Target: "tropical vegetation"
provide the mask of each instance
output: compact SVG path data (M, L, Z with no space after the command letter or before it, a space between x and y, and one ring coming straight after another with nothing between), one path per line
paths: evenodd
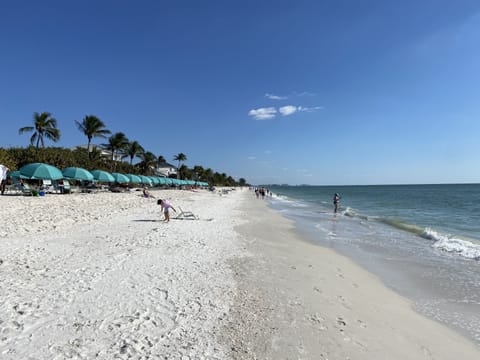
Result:
M0 148L0 163L5 165L12 170L16 170L29 163L36 162L42 162L50 164L62 169L68 167L81 167L89 170L98 169L126 173L146 175L155 175L155 169L165 165L167 162L164 156L145 150L138 141L130 141L123 132L112 133L106 127L103 121L94 115L86 115L82 121L75 120L75 124L81 133L87 137L87 147L77 147L73 149L58 147L45 147L45 140L50 140L57 143L61 137L61 133L57 126L57 121L49 112L35 113L33 115L33 126L24 126L19 129L20 135L28 132L32 133L27 147ZM216 172L209 168L206 169L197 164L191 168L185 165L188 157L183 153L179 153L172 158L178 163L176 178L206 182L214 186L247 186L247 181L241 177L238 181L225 173ZM107 142L98 146L92 145L93 138L105 138ZM106 151L108 156L103 155Z

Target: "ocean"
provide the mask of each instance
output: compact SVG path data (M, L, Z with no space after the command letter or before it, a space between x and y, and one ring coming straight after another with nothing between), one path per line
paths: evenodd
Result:
M266 197L270 206L296 222L297 230L309 241L332 248L351 259L379 277L389 287L401 295L411 300L416 310L426 316L449 326L470 338L480 346L480 184L450 184L446 185L389 185L367 186L266 186L274 195ZM339 193L341 198L338 213L333 215L333 193Z

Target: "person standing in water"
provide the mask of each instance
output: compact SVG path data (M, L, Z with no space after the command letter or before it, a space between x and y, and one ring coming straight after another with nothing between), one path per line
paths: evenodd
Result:
M340 199L340 197L338 193L335 193L333 197L334 213L337 213L339 201Z

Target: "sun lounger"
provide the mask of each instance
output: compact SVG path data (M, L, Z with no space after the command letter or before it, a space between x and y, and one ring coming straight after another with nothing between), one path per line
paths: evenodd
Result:
M178 207L179 211L178 215L175 217L174 218L174 219L187 220L199 220L198 216L189 211L185 211Z
M53 189L52 182L50 179L45 179L43 180L42 181L42 187L41 185L40 190L42 190L46 192L47 193L51 192L52 187Z
M16 185L19 190L20 192L21 190L22 195L31 196L33 196L33 192L29 185L25 183L26 184L20 184Z
M33 194L32 190L28 184L20 182L18 178L13 177L13 185L17 191L23 195L26 195L33 196Z

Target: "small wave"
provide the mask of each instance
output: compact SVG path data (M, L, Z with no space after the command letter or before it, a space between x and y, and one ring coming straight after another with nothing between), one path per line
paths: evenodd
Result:
M424 237L435 241L433 247L447 252L454 253L461 256L469 259L480 260L480 245L467 240L456 238L452 236L440 233L427 227L422 235Z
M307 205L298 201L288 197L284 195L278 195L274 194L272 197L277 201L288 204L289 205L293 207L306 207Z
M398 220L385 218L376 218L374 219L378 221L396 228L405 231L418 235L422 235L424 233L424 229L415 225L403 222Z

